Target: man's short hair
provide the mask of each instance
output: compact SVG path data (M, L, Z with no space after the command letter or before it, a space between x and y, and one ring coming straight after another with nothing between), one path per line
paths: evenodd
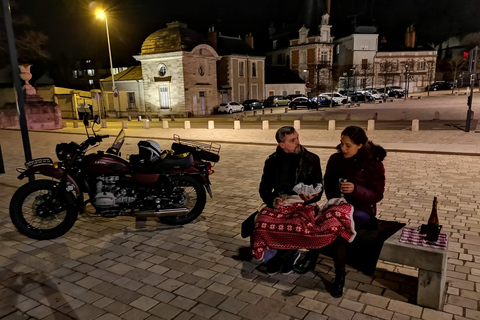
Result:
M280 142L284 142L285 138L285 135L293 134L295 132L295 128L291 126L284 126L277 130L275 137L277 142L280 143Z

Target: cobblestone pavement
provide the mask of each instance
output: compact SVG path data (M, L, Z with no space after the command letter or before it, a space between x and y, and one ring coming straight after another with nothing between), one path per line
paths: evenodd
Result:
M332 261L325 257L314 271L304 275L268 276L257 269L258 263L237 261L232 258L240 248L250 244L239 236L241 222L260 205L258 186L264 159L274 150L274 146L223 143L220 160L211 178L214 198L208 200L204 213L193 223L178 227L162 225L151 218L144 222L129 218L102 219L83 215L65 236L51 241L36 241L20 235L14 228L8 216L8 204L16 186L20 185L13 168L24 163L19 131L0 131L0 136L7 174L0 175L0 197L4 199L0 204L0 235L2 246L0 253L0 318L5 319L170 319L253 319L340 319L365 320L369 319L406 320L480 319L480 236L478 156L390 152L385 160L387 187L384 200L379 205L379 218L404 222L413 228L425 222L429 215L433 196L438 195L440 221L450 238L448 253L448 290L443 311L437 311L415 305L416 271L412 268L380 261L373 278L350 269L347 275L346 292L340 300L330 297L324 286L332 279ZM81 141L83 136L46 133L30 134L34 156L54 156L54 144L70 139ZM313 146L308 148L320 156L323 168L333 149ZM129 138L122 150L124 154L135 153L138 138ZM169 148L169 142L158 140L163 148Z

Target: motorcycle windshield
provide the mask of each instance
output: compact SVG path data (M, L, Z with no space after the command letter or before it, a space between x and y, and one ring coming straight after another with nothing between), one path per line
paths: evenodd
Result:
M123 129L122 129L117 136L111 147L111 148L117 155L120 150L125 140L125 133Z

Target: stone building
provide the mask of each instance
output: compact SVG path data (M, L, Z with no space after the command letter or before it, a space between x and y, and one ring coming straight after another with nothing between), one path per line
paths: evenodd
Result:
M167 28L161 29L153 33L142 43L141 54L133 57L141 63L144 88L145 113L160 116L167 114L175 114L193 116L204 115L212 113L214 107L219 105L217 85L217 62L220 58L214 49L208 44L208 40L203 36L195 31L188 28L186 24L179 22L167 23Z

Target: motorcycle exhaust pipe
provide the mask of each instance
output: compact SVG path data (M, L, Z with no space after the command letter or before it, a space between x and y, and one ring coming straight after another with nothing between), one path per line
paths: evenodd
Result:
M158 217L173 216L177 216L186 215L190 210L187 208L175 208L173 209L166 209L155 211L151 210L147 211L138 211L132 214L132 216L139 217Z

